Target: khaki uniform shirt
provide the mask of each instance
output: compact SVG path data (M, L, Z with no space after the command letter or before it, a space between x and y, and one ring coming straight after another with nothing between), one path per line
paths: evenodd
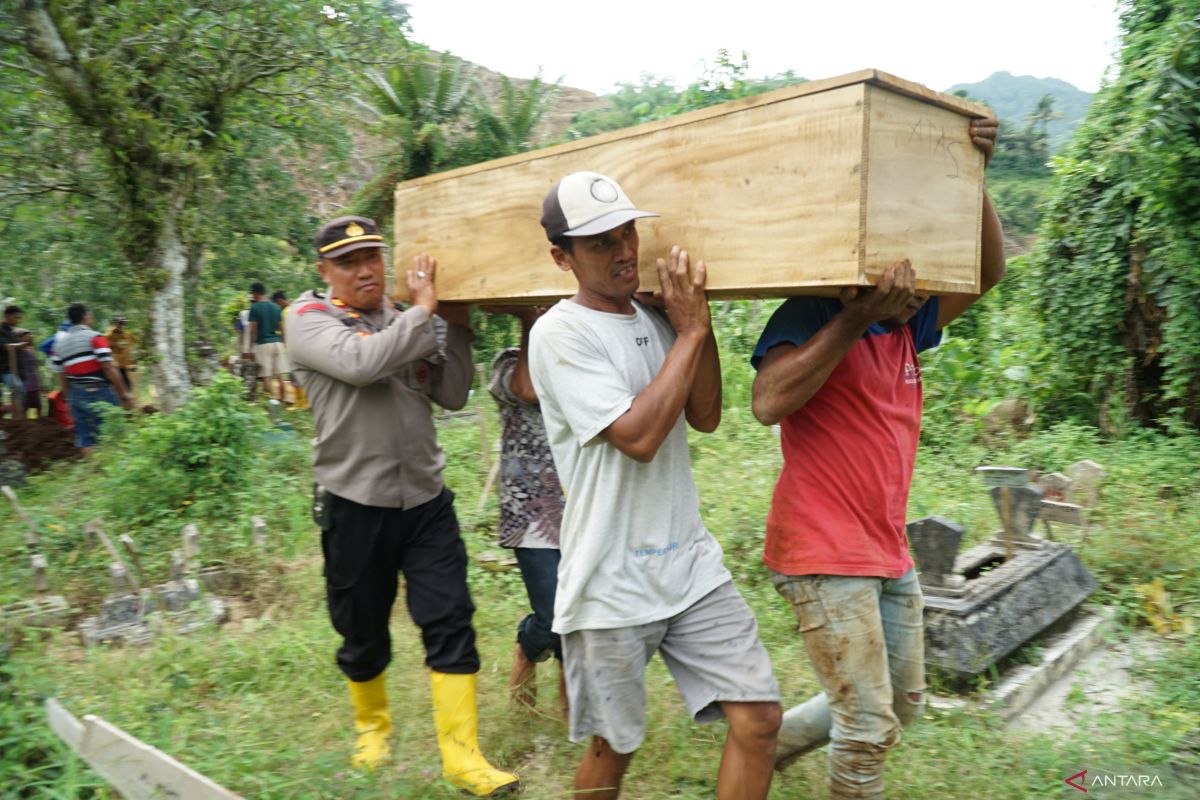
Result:
M314 479L333 494L364 505L410 509L437 497L442 492L445 457L436 439L431 401L453 411L465 405L473 375L470 330L446 324L440 317L431 317L419 306L400 312L388 303L372 313L335 305L326 298L309 291L296 300L284 323L294 380L306 390L318 430L314 450Z
M133 348L136 342L136 335L127 329L119 329L114 326L106 334L115 364L118 368L127 369L133 366Z

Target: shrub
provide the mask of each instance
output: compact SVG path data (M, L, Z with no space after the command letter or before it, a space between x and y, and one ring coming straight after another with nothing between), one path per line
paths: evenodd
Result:
M107 421L112 445L104 450L101 480L110 517L151 525L161 520L165 511L175 517L175 510L201 499L218 499L247 488L262 452L261 440L270 428L262 410L241 400L239 382L224 371L216 375L211 385L194 389L178 413L150 415L130 422L113 413Z

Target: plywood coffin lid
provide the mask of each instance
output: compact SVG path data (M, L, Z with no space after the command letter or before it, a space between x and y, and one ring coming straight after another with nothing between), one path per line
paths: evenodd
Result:
M974 118L993 117L993 112L985 106L957 96L933 90L921 84L903 79L881 70L869 68L839 76L811 81L736 100L632 127L608 132L566 143L434 174L399 183L395 190L396 195L422 186L556 155L585 149L617 140L626 139L766 105L862 83L884 87L903 95Z

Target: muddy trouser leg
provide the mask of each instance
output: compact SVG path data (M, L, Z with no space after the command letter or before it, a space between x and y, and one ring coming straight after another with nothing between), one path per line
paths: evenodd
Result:
M885 752L899 741L901 723L911 721L918 713L923 680L921 600L912 572L897 580L834 576L773 576L777 589L793 606L811 660L825 691L785 714L779 742L781 761L833 741L830 750L831 796L865 798L882 797ZM915 693L916 701L909 700L908 693Z
M924 707L925 675L923 612L924 600L915 570L909 570L903 577L881 581L880 609L888 656L889 670L893 692L893 709L902 726L906 727L919 718Z

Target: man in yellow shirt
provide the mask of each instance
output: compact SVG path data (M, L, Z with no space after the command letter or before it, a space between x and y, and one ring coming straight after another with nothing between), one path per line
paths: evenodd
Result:
M106 334L112 353L114 364L121 375L130 392L134 392L130 374L136 370L133 353L137 340L136 335L126 327L127 320L125 316L118 315L112 318L112 326Z

